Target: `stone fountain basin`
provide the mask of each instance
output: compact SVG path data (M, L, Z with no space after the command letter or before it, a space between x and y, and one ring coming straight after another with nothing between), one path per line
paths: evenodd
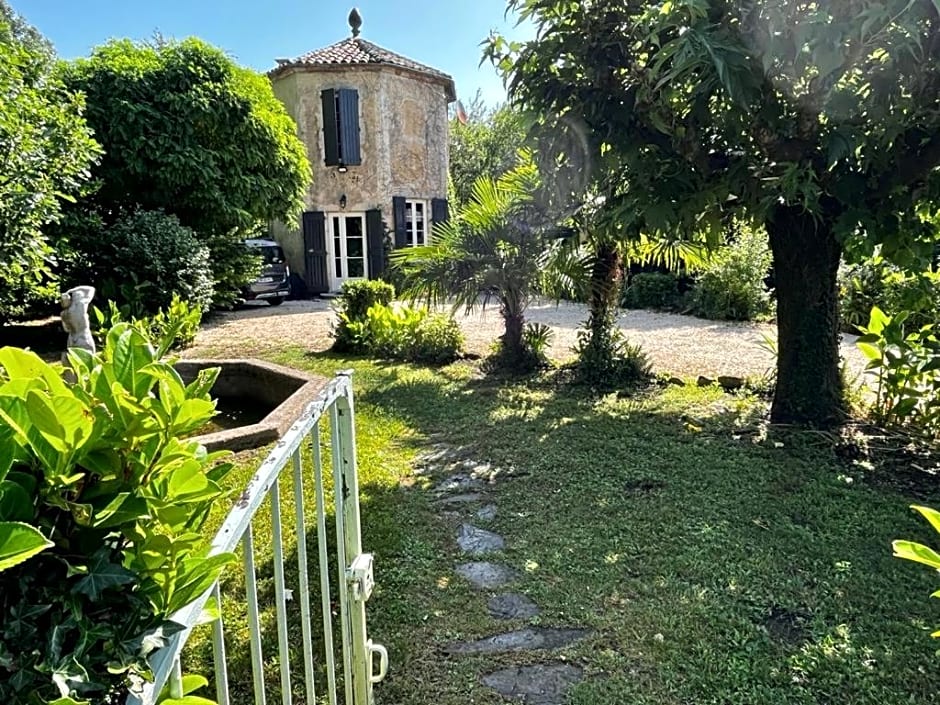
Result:
M258 422L193 437L211 451L222 450L241 451L260 447L278 441L328 383L329 379L264 361L251 359L183 359L173 366L187 384L194 380L202 369L220 367L220 373L210 392L213 398L239 399L245 405L257 404L258 408L270 411Z

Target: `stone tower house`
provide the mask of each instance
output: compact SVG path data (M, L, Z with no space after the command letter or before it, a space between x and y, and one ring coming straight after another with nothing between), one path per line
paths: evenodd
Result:
M457 98L452 77L387 50L359 37L360 18L355 10L350 15L353 37L290 60L279 60L269 75L275 92L297 124L299 135L305 144L314 173L300 223L275 225L274 232L293 270L302 276L310 293L337 292L346 280L378 277L385 269L387 247L409 247L428 243L433 223L447 218L448 146L448 105Z

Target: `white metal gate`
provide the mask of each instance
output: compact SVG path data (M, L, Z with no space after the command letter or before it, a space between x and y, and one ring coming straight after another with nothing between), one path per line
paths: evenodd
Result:
M303 688L298 687L305 705L327 702L331 705L373 705L373 685L384 679L388 664L387 651L368 638L365 607L373 588L372 556L362 552L353 398L350 373L339 373L298 419L261 464L213 540L210 555L236 551L241 544L243 554L254 699L254 705L267 705L257 578L255 540L251 523L267 497L271 505L271 539L278 638L277 658L282 705L294 704L288 625L287 601L292 592L300 605L303 652ZM150 659L155 680L129 696L126 705L152 705L163 688L168 685L170 697L182 697L180 657L189 636L212 598L221 605L219 583L171 618L185 627ZM285 519L278 480L289 467L293 477L293 520L296 526L298 579L296 585L286 586L282 523ZM218 705L244 705L232 699L226 657L224 614L212 624L215 688ZM329 423L335 517L336 558L331 559L328 552L326 482L322 466L321 424ZM315 484L318 581L310 581L303 487L310 482ZM338 583L341 661L338 665L334 643L330 576L335 569ZM319 595L325 663L317 664L314 651L313 594ZM316 681L316 666L325 667L326 683ZM342 675L343 693L338 687L338 675Z

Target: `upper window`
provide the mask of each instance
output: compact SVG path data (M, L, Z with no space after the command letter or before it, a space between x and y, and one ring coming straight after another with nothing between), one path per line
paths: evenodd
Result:
M356 89L328 89L321 93L323 113L323 129L326 166L355 166L361 164L359 118L359 97Z
M408 246L422 246L426 244L427 224L427 202L419 200L406 200L405 205L405 244Z

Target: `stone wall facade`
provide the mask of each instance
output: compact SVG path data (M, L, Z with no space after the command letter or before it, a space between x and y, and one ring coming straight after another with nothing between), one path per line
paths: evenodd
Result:
M305 199L306 211L340 212L340 197L346 195L345 212L349 213L380 209L388 226L392 227L392 197L397 196L418 199L447 198L449 128L447 92L442 82L415 72L384 65L358 65L346 67L322 67L288 70L273 78L274 91L297 123L299 136L306 145L313 172L313 179ZM347 167L346 173L325 165L321 91L341 88L356 89L359 94L361 165ZM304 274L303 238L299 223L275 223L272 234L281 243L293 271Z

